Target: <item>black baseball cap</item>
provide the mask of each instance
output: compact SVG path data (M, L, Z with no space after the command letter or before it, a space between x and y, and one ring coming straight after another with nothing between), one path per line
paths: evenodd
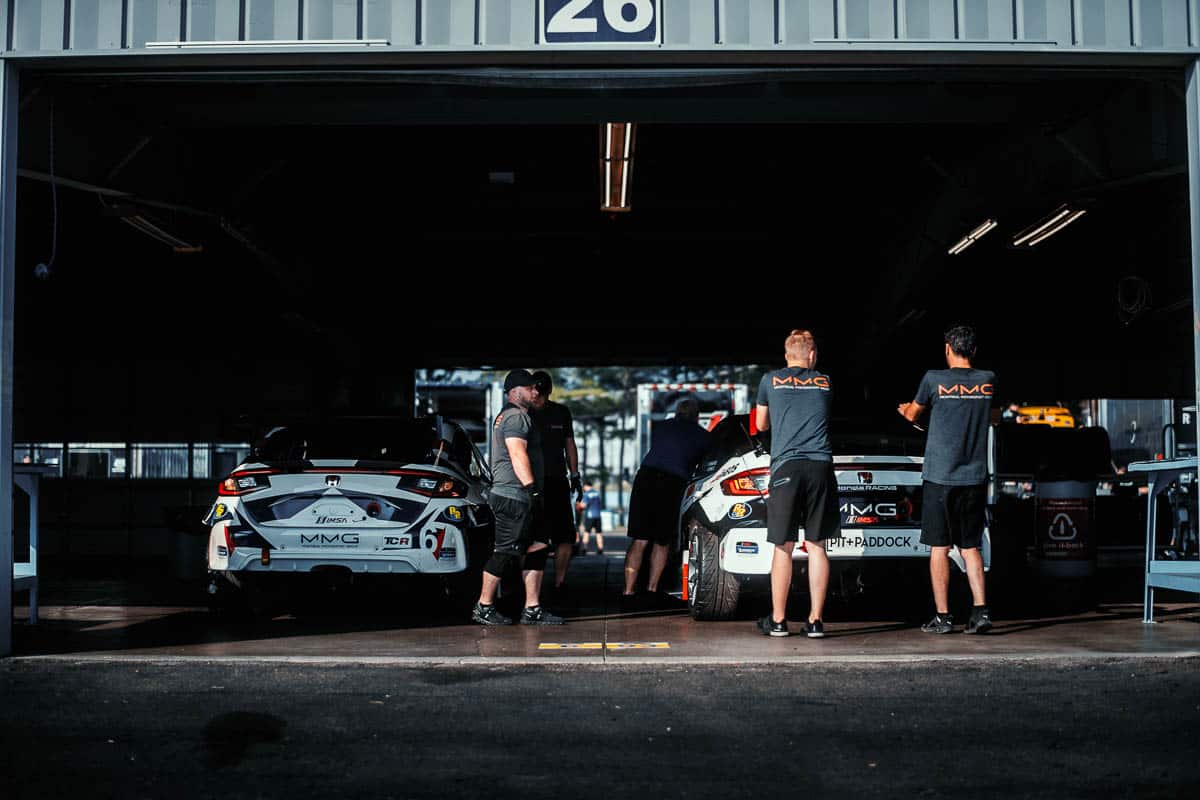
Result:
M550 374L542 369L531 374L536 386L540 394L545 395L549 395L553 389L552 378Z
M517 369L509 372L504 381L504 391L506 394L513 388L524 386L532 386L536 385L536 380L530 372L524 369Z

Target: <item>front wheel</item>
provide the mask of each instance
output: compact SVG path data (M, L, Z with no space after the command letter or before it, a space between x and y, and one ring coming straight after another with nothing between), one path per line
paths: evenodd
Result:
M689 607L692 618L699 620L728 620L736 616L740 591L740 584L737 578L723 569L719 562L719 538L694 520L689 524L689 573L688 577Z

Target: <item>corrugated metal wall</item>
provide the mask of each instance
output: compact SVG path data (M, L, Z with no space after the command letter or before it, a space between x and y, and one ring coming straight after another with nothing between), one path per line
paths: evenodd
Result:
M940 49L987 44L1044 49L1068 48L1108 51L1183 50L1196 46L1199 0L662 0L662 44L651 46L666 49L727 49L741 46L759 49L824 48L839 42L882 44L910 43ZM381 39L396 49L548 49L562 46L539 43L539 0L8 0L4 42L9 52L95 51L142 48L149 42L344 40Z

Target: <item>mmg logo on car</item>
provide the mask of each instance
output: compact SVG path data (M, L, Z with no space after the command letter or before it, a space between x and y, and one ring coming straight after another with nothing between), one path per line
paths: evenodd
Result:
M335 534L317 533L312 534L300 534L300 546L310 546L333 545L339 544L348 545L359 545L359 533L353 533Z

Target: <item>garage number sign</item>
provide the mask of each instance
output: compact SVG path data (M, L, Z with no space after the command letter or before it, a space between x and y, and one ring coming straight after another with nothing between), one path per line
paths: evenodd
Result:
M542 41L548 44L629 44L633 43L658 44L661 32L661 0L541 0Z

